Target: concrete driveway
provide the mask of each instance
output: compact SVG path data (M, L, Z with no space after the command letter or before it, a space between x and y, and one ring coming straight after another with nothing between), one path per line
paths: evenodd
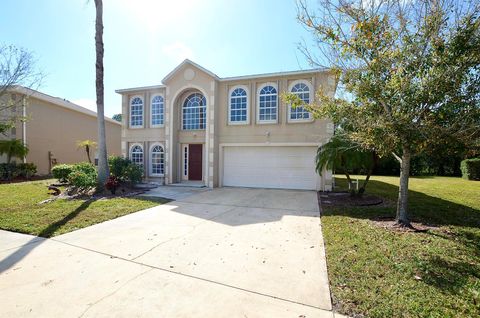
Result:
M333 317L330 298L324 251L316 193L309 191L274 190L235 188L221 188L215 190L192 192L171 203L145 210L50 239L44 239L0 230L0 317L283 317Z

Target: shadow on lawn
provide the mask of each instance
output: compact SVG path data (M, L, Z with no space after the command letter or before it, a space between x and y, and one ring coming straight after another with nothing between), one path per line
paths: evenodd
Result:
M0 273L1 273L7 270L17 263L27 255L34 249L45 241L45 239L40 239L37 237L47 238L51 237L53 233L63 226L69 221L73 219L81 212L88 208L92 202L96 200L87 200L78 207L73 211L61 219L51 224L41 231L38 236L33 238L28 242L23 245L18 249L14 252L5 258L0 261Z
M412 221L435 226L446 226L447 228L415 234L429 236L453 242L460 250L446 248L443 252L426 256L419 256L422 260L419 270L428 274L423 276L423 282L448 293L454 294L460 292L461 288L473 280L480 280L480 210L415 191L409 191L409 213ZM325 208L322 212L322 216L333 216L337 215L360 219L378 220L378 218L395 217L397 186L375 180L369 182L369 189L367 186L367 193L381 196L393 203L388 207L345 207ZM456 254L463 253L461 257Z
M49 225L38 234L38 237L33 238L28 242L23 245L14 252L5 258L0 261L0 273L4 272L13 266L21 260L27 255L34 249L43 243L46 239L51 237L58 230L62 228L66 224L77 216L83 211L87 209L97 199L89 199L84 202L74 210L65 216L61 219ZM144 198L138 197L135 199L141 200L157 202L161 202L162 201L155 198Z
M426 224L440 226L458 226L465 227L480 228L480 210L435 197L430 196L420 192L409 190L409 214L412 221L419 222ZM323 209L323 215L342 215L354 218L365 219L374 219L380 217L395 217L395 203L397 198L398 186L375 180L370 180L365 193L378 195L392 202L392 207L355 208L329 208Z

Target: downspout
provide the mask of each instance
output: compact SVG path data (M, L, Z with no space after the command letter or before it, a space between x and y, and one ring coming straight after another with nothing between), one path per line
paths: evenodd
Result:
M26 108L26 100L25 96L23 96L22 101L22 118L23 116L22 123L22 142L24 146L27 146L26 129L26 115L27 117ZM23 158L23 163L27 163L27 159L25 155Z

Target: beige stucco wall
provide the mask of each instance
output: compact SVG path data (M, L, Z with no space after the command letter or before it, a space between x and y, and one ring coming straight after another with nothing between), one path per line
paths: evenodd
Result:
M27 162L32 162L37 165L38 174L49 174L49 158L48 153L51 152L58 163L74 163L83 161L87 161L85 150L77 148L76 141L89 139L97 142L97 118L92 116L62 107L33 97L29 97L27 103L26 141L29 148L29 153L27 156ZM106 134L108 155L121 155L121 125L106 120ZM18 123L16 131L16 138L21 139L23 138L21 123ZM95 150L92 154L92 161L95 157Z
M311 99L314 95L314 92L321 88L333 94L335 90L335 79L327 72L308 72L296 74L274 75L267 77L248 77L230 80L218 78L186 62L174 71L164 83L164 87L151 89L142 88L120 92L122 96L123 127L122 132L122 153L128 157L131 145L135 143L145 143L144 152L145 171L148 178L149 142L162 142L166 153L165 166L165 178L167 183L181 182L181 144L202 143L204 148L204 181L207 186L213 187L219 185L220 147L225 144L264 144L268 143L289 144L306 144L319 145L327 142L333 133L333 124L327 120L313 120L306 122L289 122L288 117L288 105L282 101L280 94L287 91L293 82L299 80L306 80L312 85ZM192 92L200 92L205 96L207 103L207 126L205 130L190 130L186 131L181 129L181 110L184 99ZM278 121L274 124L265 124L257 123L257 91L262 84L274 82L278 89ZM249 103L249 120L247 124L228 124L230 89L238 85L247 86ZM150 128L150 107L151 97L156 94L164 96L165 118L164 128ZM140 96L144 101L144 125L140 128L129 128L129 103L136 96ZM186 74L191 70L195 71L192 79Z

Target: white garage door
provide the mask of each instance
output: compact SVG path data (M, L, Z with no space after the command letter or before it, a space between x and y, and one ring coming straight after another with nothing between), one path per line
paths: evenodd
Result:
M223 186L230 186L254 187L273 188L298 189L304 189L315 190L317 178L315 170L314 160L317 147L268 146L258 147L235 147L224 147L224 154Z

